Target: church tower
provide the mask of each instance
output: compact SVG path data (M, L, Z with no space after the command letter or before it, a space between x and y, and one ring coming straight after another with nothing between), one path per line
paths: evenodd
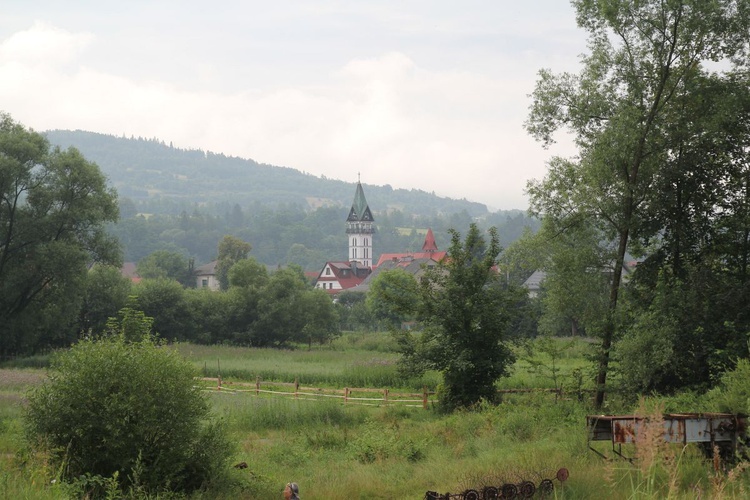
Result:
M349 241L349 262L355 262L360 266L367 268L371 268L373 255L372 250L372 238L375 231L374 220L371 212L366 200L361 183L358 181L354 201L348 216L346 231Z

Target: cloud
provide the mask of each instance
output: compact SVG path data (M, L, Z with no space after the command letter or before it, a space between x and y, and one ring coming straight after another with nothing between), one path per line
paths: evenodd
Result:
M440 195L483 202L495 208L525 208L523 189L527 178L543 176L546 153L525 135L521 127L531 85L511 71L504 78L463 70L428 70L402 51L390 51L374 57L359 57L346 61L314 85L302 86L269 85L261 90L227 92L189 89L178 81L152 81L117 75L84 64L83 51L94 37L86 33L71 33L39 21L28 30L14 34L0 44L0 95L14 118L38 130L58 128L87 130L117 135L155 137L182 147L211 150L354 182L359 171L365 183L434 191ZM519 63L510 59L499 62L513 68Z
M15 62L27 65L62 65L72 60L88 45L93 41L94 37L91 33L71 33L41 21L36 21L30 29L18 32L12 35L0 44L0 60L4 63Z

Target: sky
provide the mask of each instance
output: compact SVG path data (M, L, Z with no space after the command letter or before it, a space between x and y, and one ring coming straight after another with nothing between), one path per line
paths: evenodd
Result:
M566 0L466 0L461 2L437 0L351 0L207 1L5 0L0 15L0 109L33 130L76 129L128 137L156 138L180 148L205 150L291 168L326 178L434 192L438 195L484 203L491 209L527 209L528 201L524 191L528 179L544 177L548 158L576 154L566 136L546 151L523 130L539 69L578 72L580 56L586 49L586 34L576 26L574 11Z

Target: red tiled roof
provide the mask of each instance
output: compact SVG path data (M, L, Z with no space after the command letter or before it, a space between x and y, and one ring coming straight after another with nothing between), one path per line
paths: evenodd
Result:
M395 253L381 254L377 264L372 267L376 268L386 261L402 262L412 259L431 259L440 262L447 256L447 251L437 251L433 252L426 252L404 253Z
M353 267L347 262L327 262L319 274L316 282L336 282L340 284L341 289L335 289L325 288L325 291L332 294L351 288L361 283L370 273L370 269L362 267ZM329 266L334 275L323 275L323 273Z
M428 228L427 235L426 233L425 241L422 248L423 252L437 252L438 250L435 240L434 235L431 229L432 228Z

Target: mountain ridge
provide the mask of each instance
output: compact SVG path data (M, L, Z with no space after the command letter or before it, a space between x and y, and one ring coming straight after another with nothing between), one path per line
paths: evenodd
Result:
M347 206L351 201L356 183L320 177L292 168L259 163L254 160L196 149L176 148L159 139L129 138L80 130L51 130L44 132L51 144L64 148L72 146L79 150L86 158L98 164L120 196L133 200L142 211L153 211L156 206L224 206L237 204L241 206L297 204L311 210L324 205ZM472 217L482 217L491 213L486 204L443 197L417 189L394 188L389 185L380 186L363 183L368 201L375 212L398 209L419 216L443 215L465 211ZM522 210L498 211L514 215Z

